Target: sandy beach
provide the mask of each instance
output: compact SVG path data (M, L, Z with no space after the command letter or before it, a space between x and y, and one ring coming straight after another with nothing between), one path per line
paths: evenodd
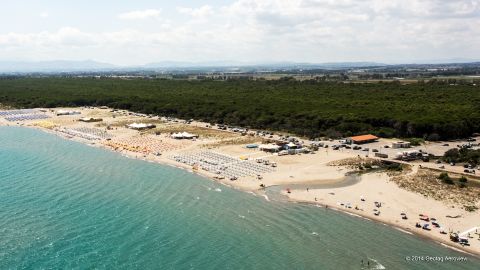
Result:
M350 159L362 159L366 157L366 153L344 150L334 151L330 148L321 148L312 154L280 155L244 147L248 144L261 144L265 142L265 137L244 135L238 133L210 128L208 123L194 122L187 124L177 120L169 120L154 118L123 111L95 108L60 108L52 110L48 109L42 110L47 119L10 122L0 117L0 125L35 127L68 139L111 150L130 157L174 166L185 169L242 190L262 193L263 187L293 185L289 194L284 188L281 192L293 201L316 204L337 209L397 227L408 233L418 234L422 236L472 254L480 255L480 210L470 212L465 210L462 204L451 201L443 201L402 188L385 172L363 173L359 182L349 186L334 188L323 188L318 186L343 181L346 174L356 170L350 166L335 165L335 162ZM179 162L180 158L193 158L200 153L213 164L211 168L218 168L216 161L237 169L239 177L233 181L228 177L219 177L219 173L207 166L198 168L186 162ZM415 177L419 170L435 169L435 164L431 162L420 165L412 162L412 169L403 173ZM157 127L152 130L139 131L127 128L124 125L134 123L154 123ZM470 245L465 246L449 241L449 232L456 232L469 239ZM188 131L200 136L193 140L178 140L171 137L172 132ZM55 112L61 109L79 111L78 115L57 116ZM93 117L102 118L101 122L86 123L78 121L81 117ZM418 222L421 226L428 223L430 230L415 227ZM434 227L431 223L432 218L436 219L441 228ZM419 219L421 214L429 217L429 223ZM91 139L92 133L96 136L105 136L105 139ZM298 183L310 188L294 189ZM441 148L434 145L428 145L434 150L440 152ZM480 202L476 199L472 201L476 207L480 207ZM257 159L268 161L268 165L258 163ZM402 219L401 213L405 214L408 219ZM440 234L442 229L448 234ZM390 143L387 139L381 143Z
M328 189L292 190L290 194L282 192L294 201L313 203L341 210L401 228L407 232L420 235L448 245L452 245L448 234L440 234L441 230L458 232L462 235L467 236L470 230L470 246L453 245L455 247L471 253L479 254L480 236L476 231L480 232L480 221L478 212L468 212L455 205L448 205L442 202L399 188L397 184L393 183L385 173L362 174L362 180L357 184L347 187ZM420 215L427 215L430 219L435 218L441 227L437 228L430 225L430 231L415 227L416 223L422 225L430 223L420 220ZM401 213L405 213L408 219L402 219ZM381 207L376 207L375 202L381 203ZM378 211L379 215L374 214Z

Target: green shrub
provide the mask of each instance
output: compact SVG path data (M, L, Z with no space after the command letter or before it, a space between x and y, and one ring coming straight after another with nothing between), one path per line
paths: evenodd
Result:
M468 180L465 176L461 176L459 179L459 182L463 183L467 183L468 181Z
M479 210L477 209L479 208L474 205L466 205L465 204L464 209L469 212L473 212L477 210Z
M405 140L409 142L410 142L411 146L418 146L424 143L425 141L424 139L420 138L409 138Z
M450 185L454 184L453 180L452 180L448 174L449 173L443 172L437 177L442 181L442 182Z
M403 166L401 164L397 163L393 163L386 165L386 169L390 171L403 171Z

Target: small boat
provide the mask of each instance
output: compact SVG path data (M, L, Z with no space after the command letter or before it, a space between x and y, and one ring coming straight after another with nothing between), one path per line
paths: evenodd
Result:
M432 230L429 228L429 224L424 224L422 227L422 229L427 230Z
M421 225L418 223L416 223L415 227L417 228L421 228Z

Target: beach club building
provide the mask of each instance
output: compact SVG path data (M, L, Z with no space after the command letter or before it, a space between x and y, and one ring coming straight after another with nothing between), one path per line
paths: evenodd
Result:
M369 134L365 135L363 135L350 137L346 139L346 142L350 144L364 144L369 143L376 142L379 138L373 135Z
M95 122L100 122L104 120L100 118L85 117L83 118L81 118L77 121L84 122L88 122L86 123Z
M410 142L398 141L400 142L396 142L392 143L392 148L396 149L401 148L410 148L411 145Z
M62 110L58 110L56 113L57 116L75 115L78 115L82 113L78 111L76 111Z

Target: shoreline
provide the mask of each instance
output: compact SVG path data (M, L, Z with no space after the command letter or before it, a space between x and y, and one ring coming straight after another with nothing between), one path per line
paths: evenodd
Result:
M266 189L278 186L282 186L286 184L271 185L264 188L250 189L244 188L240 186L236 186L214 178L207 173L201 170L195 171L180 163L174 162L166 158L157 160L151 160L135 156L133 153L128 153L117 151L103 144L92 144L87 140L75 137L71 138L64 136L58 132L38 127L32 127L39 130L59 137L63 139L70 140L87 145L104 149L128 158L149 162L165 166L169 166L174 168L181 169L189 173L202 177L219 184L256 196L264 197L265 201L269 202L271 201L266 194ZM450 249L480 258L480 252L466 250L447 241L414 231L405 226L401 226L392 222L387 221L380 218L371 217L347 208L329 204L314 202L305 200L294 199L279 191L279 195L284 196L286 203L295 203L323 208L330 208L340 213L370 221L387 226L407 234L416 236L444 246ZM329 181L335 183L344 181L344 179L333 179ZM292 185L305 183L298 182L300 183L292 183ZM26 128L31 128L31 126L26 126Z
M406 227L400 226L391 222L386 221L381 219L367 216L338 206L319 203L303 200L298 200L289 198L288 201L290 203L294 203L318 207L318 208L331 209L340 213L357 218L359 218L387 226L409 235L410 235L436 243L448 248L454 250L458 252L464 253L474 257L480 258L480 252L472 251L468 251L451 244L450 242L435 238L430 236L413 231Z
M39 126L29 125L20 125L16 124L10 125L3 125L0 121L0 126L31 128L53 135L63 139L81 143L84 145L101 148L121 155L125 157L169 166L179 169L183 169L189 173L197 175L206 178L215 182L243 192L250 193L256 196L262 196L268 203L270 200L266 193L266 188L271 188L277 186L281 187L287 185L305 185L312 184L313 181L298 181L287 183L269 184L267 182L265 188L256 187L254 188L248 185L234 184L228 179L221 180L214 178L214 174L203 170L194 170L189 166L185 164L176 162L163 155L159 156L144 155L140 153L133 152L126 150L119 151L98 141L93 142L89 140L73 136L71 137L59 131L54 130ZM480 251L466 249L434 236L412 230L408 227L399 225L384 219L370 216L359 211L338 206L334 204L315 202L310 200L296 199L289 196L280 191L279 194L286 197L286 203L297 203L316 206L317 207L326 207L331 208L341 213L365 219L382 224L412 235L418 236L424 239L435 242L458 252L462 252L471 256L480 257ZM323 184L343 182L343 178L324 180ZM338 187L339 190L344 187Z

